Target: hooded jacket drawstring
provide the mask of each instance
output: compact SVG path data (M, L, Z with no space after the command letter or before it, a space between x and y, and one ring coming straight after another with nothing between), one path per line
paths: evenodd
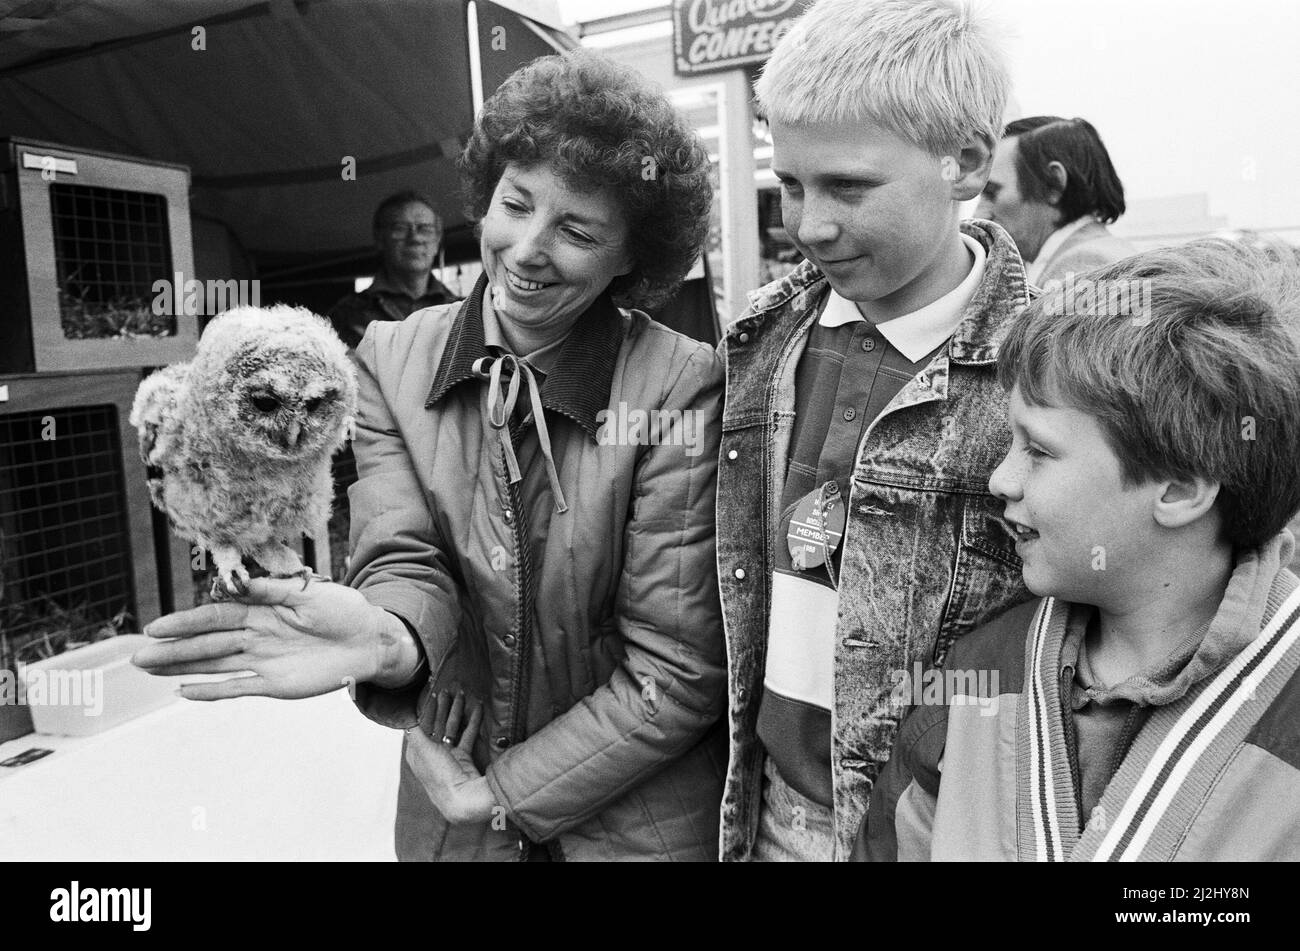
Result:
M558 513L564 513L568 509L554 462L549 434L545 421L539 386L533 369L527 361L507 353L496 358L484 357L474 363L474 374L480 378L488 380L489 423L497 430L504 450L511 484L520 482L521 475L508 425L514 413L519 392L521 375L526 382L532 410L532 416L545 462L548 477ZM502 395L502 376L508 370L509 376L506 391Z

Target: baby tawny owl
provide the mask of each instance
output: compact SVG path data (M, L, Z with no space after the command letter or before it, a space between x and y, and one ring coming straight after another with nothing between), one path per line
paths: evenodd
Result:
M150 489L154 504L168 515L176 534L211 551L218 573L212 596L245 590L249 576L242 559L248 555L275 577L311 577L291 545L326 521L332 497L330 455L346 441L356 411L357 383L346 349L327 322L304 309L278 305L270 308L242 307L221 314L208 325L191 362L172 365L144 379L137 392L129 422L138 429L142 457L151 468Z

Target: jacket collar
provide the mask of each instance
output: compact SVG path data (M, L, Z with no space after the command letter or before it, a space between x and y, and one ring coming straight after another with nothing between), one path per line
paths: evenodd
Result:
M607 293L602 293L578 319L568 334L551 370L546 376L540 391L543 407L571 418L595 440L599 427L596 414L607 407L616 362L624 331L622 314L613 304ZM462 306L450 330L448 340L425 405L431 409L454 387L475 377L473 366L478 359L490 356L485 342L481 304L487 287L487 276L483 273Z
M1050 264L1059 256L1080 243L1095 239L1097 229L1105 234L1105 228L1089 215L1084 215L1054 231L1043 244L1035 260L1027 265L1026 270L1029 279L1037 284L1041 284L1041 276L1046 273Z
M963 363L990 363L996 361L998 344L1005 333L1008 319L1029 303L1030 295L1023 262L1012 238L1001 226L984 220L972 219L961 222L960 231L982 244L987 254L983 277L963 311L963 317L952 337L947 351L953 360ZM788 275L748 295L749 307L744 315L728 327L728 335L753 330L787 304L805 315L807 306L815 306L826 286L825 274L809 261L804 261Z

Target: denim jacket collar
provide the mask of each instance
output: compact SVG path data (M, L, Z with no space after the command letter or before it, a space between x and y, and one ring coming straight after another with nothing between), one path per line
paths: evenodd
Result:
M980 242L988 255L984 276L964 311L964 316L950 340L947 353L954 362L966 364L994 363L1008 312L1018 311L1029 303L1030 293L1023 262L1013 240L1001 226L988 221L972 219L961 222L961 231ZM788 304L803 313L824 288L826 277L812 262L804 261L787 276L748 295L749 307L746 313L728 328L728 334L747 333L761 324L770 313Z
M567 336L554 365L542 384L540 393L543 406L570 418L596 440L599 428L597 413L607 407L615 366L622 342L624 319L607 294L601 294L579 318ZM425 404L432 408L454 387L474 377L473 366L479 358L489 356L485 341L481 306L487 283L486 275L481 275L475 287L463 304L450 331L447 344Z

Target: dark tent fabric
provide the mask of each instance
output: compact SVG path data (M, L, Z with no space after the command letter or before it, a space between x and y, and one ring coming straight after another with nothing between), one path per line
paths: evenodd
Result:
M219 223L265 277L270 271L355 262L370 253L370 216L382 196L414 186L439 201L452 235L463 228L454 162L472 124L471 86L465 0L113 0L0 0L0 139L13 134L63 145L185 164L194 175L191 202L198 244L201 222ZM527 1L500 5L480 0L476 6L486 94L520 63L574 44L567 35L509 8L529 8ZM355 181L343 174L354 162Z

